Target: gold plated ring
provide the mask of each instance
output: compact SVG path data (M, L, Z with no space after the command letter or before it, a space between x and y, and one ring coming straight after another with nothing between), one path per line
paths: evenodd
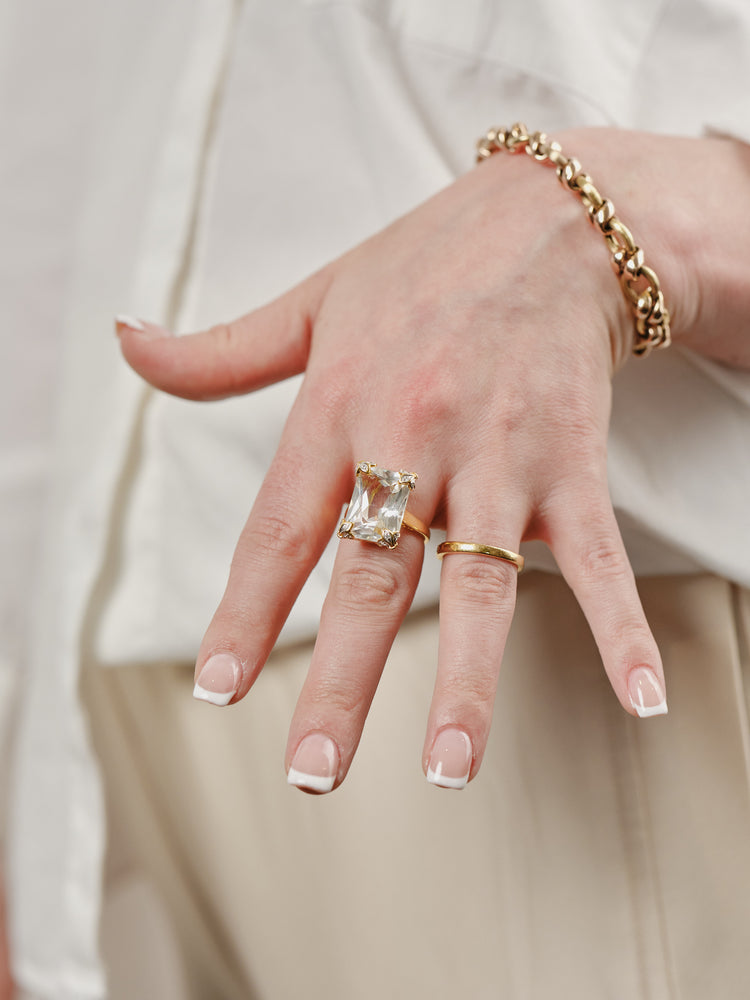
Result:
M519 573L522 571L525 561L523 556L507 549L479 543L452 541L445 541L437 547L437 556L442 559L444 555L452 553L472 553L487 556L511 563L516 566Z
M402 527L406 528L420 535L425 542L430 538L429 528L419 519L405 509L410 494L416 487L417 474L400 471L388 470L368 462L359 462L356 468L354 491L337 533L339 538L354 539L371 542L384 547L393 548L397 545Z
M430 530L422 521L408 511L405 511L402 520L402 528L406 528L421 536L425 543L430 539Z

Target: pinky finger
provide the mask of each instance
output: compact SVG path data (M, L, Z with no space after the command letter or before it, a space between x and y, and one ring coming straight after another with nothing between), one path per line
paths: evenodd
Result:
M551 546L564 577L572 589L589 623L606 671L617 697L628 712L643 718L667 713L665 680L659 650L649 626L639 597L635 580L609 498L605 493L597 504L582 505L578 503L564 504L558 520L549 523Z

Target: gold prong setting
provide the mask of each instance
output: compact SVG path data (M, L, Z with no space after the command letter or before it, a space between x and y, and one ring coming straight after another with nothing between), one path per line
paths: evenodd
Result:
M405 470L389 470L370 462L359 462L356 467L354 488L351 499L337 531L338 538L355 539L371 542L390 549L398 545L409 495L415 488L418 476ZM430 531L418 521L419 527L414 529L426 539ZM418 520L409 516L407 527Z
M400 531L398 534L390 531L384 531L380 539L377 544L381 545L382 547L393 548L397 546L400 535Z

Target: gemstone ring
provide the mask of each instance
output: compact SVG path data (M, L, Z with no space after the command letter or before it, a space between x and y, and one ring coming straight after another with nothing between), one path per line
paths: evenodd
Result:
M391 549L397 545L402 527L418 533L426 543L430 536L429 528L413 515L406 511L409 494L416 487L417 474L400 471L388 470L367 462L359 462L356 468L355 484L352 496L337 533L340 538L355 539L371 542Z

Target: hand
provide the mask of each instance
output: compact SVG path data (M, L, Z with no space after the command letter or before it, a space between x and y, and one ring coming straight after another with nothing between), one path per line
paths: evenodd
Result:
M152 324L118 324L124 356L155 387L194 400L244 393L303 371L305 376L278 449L237 546L227 587L196 660L199 683L216 703L234 703L245 696L265 663L292 604L338 523L341 508L352 492L354 466L360 459L420 474L408 509L427 524L445 528L450 539L486 542L514 550L527 538L546 541L586 615L616 695L630 714L666 711L661 660L641 606L607 491L606 446L613 369L628 357L633 325L600 235L590 227L578 199L559 187L553 173L523 157L496 156L276 301L234 322L177 339ZM353 541L341 541L310 667L292 722L286 759L297 784L318 792L340 784L349 768L388 650L413 598L423 559L423 542L408 530L393 551ZM486 744L502 651L513 613L517 572L511 564L476 555L453 555L442 561L439 664L423 754L425 770L444 752L468 779L477 774ZM650 138L670 153L661 189L654 190L651 155L629 133L585 131L559 137L566 153L578 155L603 193L611 197L659 274L672 311L674 332L692 331L699 308L697 287L651 209L669 189L670 218L683 165L681 140Z

